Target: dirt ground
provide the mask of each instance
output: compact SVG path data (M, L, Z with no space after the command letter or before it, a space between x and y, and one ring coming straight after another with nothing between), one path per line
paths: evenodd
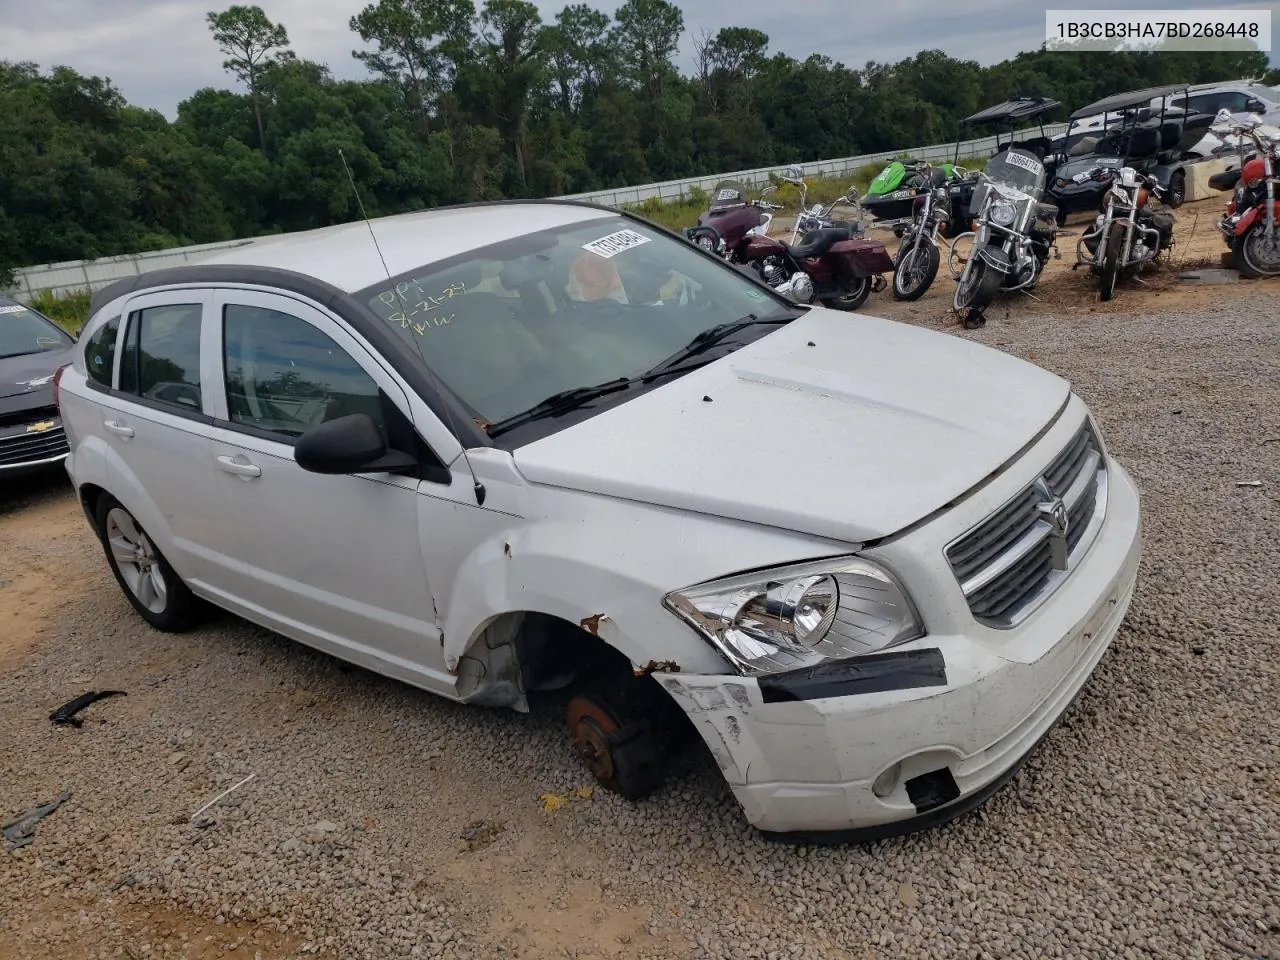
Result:
M438 862L426 883L455 885L465 919L489 928L490 956L633 958L663 955L676 947L654 931L652 913L642 905L619 905L601 885L583 879L609 867L607 851L595 850L559 825L555 817L512 787L502 795L460 803L467 819L500 808L520 839L506 846L467 855L487 842L486 827ZM263 920L202 913L132 897L127 875L90 904L58 877L62 860L47 861L38 843L30 851L29 887L7 894L19 913L0 919L0 960L88 960L101 957L271 960L300 953L331 952ZM8 678L50 645L68 642L69 608L98 619L103 625L134 620L109 572L61 470L0 486L0 678ZM1184 206L1177 214L1178 243L1169 264L1145 275L1146 286L1126 285L1111 304L1100 305L1088 271L1071 271L1078 224L1067 225L1076 234L1061 238L1062 258L1052 262L1033 299L1016 294L989 311L991 329L1000 321L1031 324L1052 313L1055 321L1087 313L1150 314L1231 298L1247 303L1252 295L1247 282L1227 287L1178 284L1176 269L1219 261L1224 246L1213 226L1223 201L1214 199ZM188 647L133 628L148 638L109 660L110 650L86 651L84 657L110 669L63 677L69 695L108 682L123 689L139 689L193 663ZM917 304L897 303L887 290L873 296L864 312L940 327L957 325L949 310L954 283L942 271L932 290ZM270 690L282 710L301 704L324 711L333 725L362 722L298 686ZM264 658L298 658L302 655L285 642L267 648ZM706 883L725 881L708 863ZM467 772L447 770L445 774L465 785ZM749 892L742 895L744 916L754 909ZM32 710L31 727L49 725ZM164 802L190 804L186 796L165 797ZM104 824L101 844L109 845L110 831ZM136 716L140 703L121 708Z

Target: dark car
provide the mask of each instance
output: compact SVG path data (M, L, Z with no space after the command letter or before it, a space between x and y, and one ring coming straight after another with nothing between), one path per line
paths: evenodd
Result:
M69 449L61 420L54 402L53 381L58 368L72 361L75 339L37 311L8 298L0 297L0 482L16 474L48 467L65 459Z

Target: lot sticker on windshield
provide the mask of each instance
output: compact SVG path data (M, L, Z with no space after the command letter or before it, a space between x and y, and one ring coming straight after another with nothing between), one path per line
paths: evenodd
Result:
M456 296L466 293L466 285L462 283L451 284L435 296L426 294L416 281L398 283L394 290L386 290L378 296L379 301L390 307L404 306L404 310L392 313L387 317L388 323L399 324L402 329L411 329L421 337L429 329L446 325L455 318L455 314L442 312L430 317L423 316L417 320L413 319L440 307Z
M1005 161L1011 164L1022 168L1030 172L1039 174L1043 168L1041 163L1033 158L1016 153L1011 152L1006 154Z
M633 230L625 229L582 245L584 249L605 259L609 259L631 248L650 242L650 238L644 236Z
M13 314L26 313L28 312L27 308L19 304L11 305L0 306L0 314Z

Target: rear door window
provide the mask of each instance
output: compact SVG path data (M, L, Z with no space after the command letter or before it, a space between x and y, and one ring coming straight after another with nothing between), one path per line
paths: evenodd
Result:
M131 313L125 339L125 351L121 358L120 390L174 411L195 414L202 413L203 398L200 366L201 354L200 349L202 306L198 304L169 304L147 307Z

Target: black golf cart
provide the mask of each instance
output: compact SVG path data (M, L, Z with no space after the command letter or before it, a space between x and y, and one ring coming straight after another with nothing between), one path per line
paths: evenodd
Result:
M1175 98L1187 103L1188 86L1179 84L1137 90L1111 96L1076 110L1070 115L1068 131L1053 142L1053 166L1046 201L1058 207L1060 226L1071 213L1097 211L1114 175L1126 165L1155 178L1168 192L1170 206L1179 206L1186 197L1186 173L1183 160L1187 150L1201 139L1213 121L1212 114L1189 113L1185 107L1170 105Z

